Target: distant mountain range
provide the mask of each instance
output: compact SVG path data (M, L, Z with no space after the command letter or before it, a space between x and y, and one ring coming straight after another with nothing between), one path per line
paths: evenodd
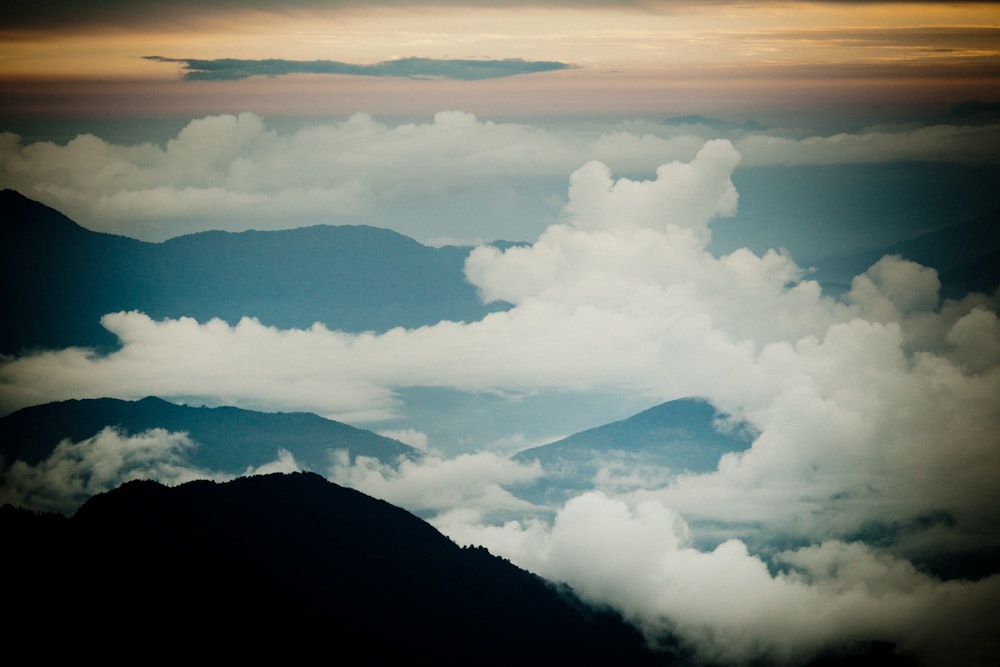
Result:
M513 457L522 463L538 460L545 474L529 486L519 487L517 492L525 498L542 503L560 503L576 493L595 486L595 477L601 470L658 471L662 473L693 472L707 472L715 469L721 456L726 453L743 451L749 448L753 437L745 425L729 423L724 415L707 402L695 397L666 402L623 420L585 430L552 443L522 451Z
M12 315L0 330L0 354L15 354L24 350L72 346L107 347L117 344L113 336L99 325L102 314L138 309L156 319L187 316L203 321L218 317L234 325L243 316L257 317L262 323L283 328L306 328L317 322L343 331L383 331L398 326L413 328L445 320L475 321L505 304L482 305L474 287L464 279L464 262L470 247L430 247L390 230L363 226L318 226L274 232L201 232L154 244L84 229L63 215L10 189L0 191L0 278L4 287L0 299L4 312Z
M338 330L357 331L428 325L444 319L474 321L501 305L484 306L462 272L468 247L431 248L387 229L323 226L273 232L203 232L153 244L86 230L56 211L10 190L0 191L0 271L5 289L0 292L0 305L11 315L0 329L0 354L13 354L30 349L75 346L114 347L115 338L98 324L104 313L137 308L155 318L189 316L205 321L216 316L233 323L243 316L257 316L263 323L281 327L307 327L318 321ZM326 471L331 447L387 461L418 452L398 442L309 414L268 415L229 408L192 408L150 398L134 403L104 399L35 406L0 420L0 453L8 460L38 463L65 437L75 442L94 436L105 426L120 426L128 435L155 428L187 433L199 445L191 454L191 464L235 475L273 460L279 447L289 451L306 470ZM722 453L745 449L749 441L743 434L716 431L717 415L709 404L692 399L659 406L626 420L593 429L518 455L518 460L540 459L546 476L522 492L534 501L557 501L575 490L592 487L594 475L602 468L638 464L639 470L704 471L714 467ZM945 296L958 296L971 289L992 292L1000 282L1000 213L867 253L821 260L813 274L832 294L848 289L850 279L886 254L898 254L939 270Z
M376 458L386 463L395 461L401 456L418 456L420 451L398 441L309 413L265 413L230 407L209 408L177 405L155 397L148 397L136 402L108 398L64 401L23 408L0 419L0 458L8 464L21 460L33 466L47 458L63 439L79 442L96 435L105 427L118 427L124 435L135 435L154 428L187 433L198 445L190 454L190 465L230 474L237 474L275 460L279 449L288 450L303 469L325 472L331 464L330 453L336 449L348 450L352 459L358 455Z
M138 310L155 319L188 316L203 321L218 317L233 325L246 315L278 328L308 328L317 322L347 332L384 331L397 326L413 328L445 320L475 321L510 304L483 304L463 273L470 246L430 247L388 229L363 226L317 226L281 231L201 232L154 244L84 229L57 211L9 189L0 192L0 281L0 306L9 316L0 331L0 354L18 354L27 350L82 346L108 350L117 346L115 337L100 325L100 317L111 312ZM992 293L1000 282L1000 217L998 213L871 252L821 260L812 276L834 294L846 290L851 279L885 254L898 254L940 271L944 296L959 296L972 289ZM497 241L502 249L515 244Z
M991 294L1000 286L1000 210L968 222L867 252L828 258L819 262L814 273L809 276L839 291L849 288L851 279L864 271L885 255L898 255L905 259L936 269L942 284L941 293L944 298L959 298L970 292L976 291Z
M417 459L423 453L398 441L310 413L265 413L231 407L197 407L174 404L154 396L135 401L108 398L61 401L24 408L0 418L0 477L0 488L11 481L5 479L11 464L20 461L35 467L51 456L61 441L80 443L111 426L125 436L134 436L155 429L187 434L197 447L184 453L184 464L190 467L235 476L277 460L279 450L289 451L302 469L325 474L330 470L333 450L346 450L351 459L364 455L392 465L402 457ZM673 473L681 471L704 472L714 469L723 453L748 449L752 436L739 426L727 426L723 415L701 399L679 399L662 404L623 420L589 429L552 443L520 452L513 458L525 464L537 459L543 466L543 476L531 483L511 489L519 495L535 503L558 504L574 494L594 487L596 474L605 467Z
M0 528L5 544L0 561L5 576L3 624L6 649L11 652L28 637L50 658L68 659L95 652L105 656L180 659L292 661L326 659L345 664L536 665L674 665L670 656L647 651L640 633L612 612L590 608L564 587L557 587L480 548L461 548L411 513L308 473L244 477L224 484L200 481L169 488L153 482L132 482L92 498L72 517L32 513L5 505L0 512Z

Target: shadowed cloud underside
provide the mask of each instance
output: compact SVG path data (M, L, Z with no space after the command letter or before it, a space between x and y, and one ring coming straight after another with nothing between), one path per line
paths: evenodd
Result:
M145 56L144 59L162 62L183 63L185 72L183 76L184 80L236 80L256 76L279 76L293 74L330 74L341 75L410 78L441 78L457 80L478 80L512 76L531 73L567 69L573 65L555 61L529 61L513 58L498 60L403 58L371 64L354 64L329 60L302 61L279 59L202 59L170 58L159 56Z

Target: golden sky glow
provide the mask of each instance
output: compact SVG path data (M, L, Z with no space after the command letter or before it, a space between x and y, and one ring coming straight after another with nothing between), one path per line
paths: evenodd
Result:
M331 9L222 10L201 16L191 13L165 16L162 10L107 23L10 28L0 34L0 80L12 91L3 114L28 113L46 87L89 84L95 109L101 106L97 98L142 83L165 94L187 96L192 110L211 99L210 86L181 81L182 64L147 61L141 57L155 54L166 58L329 60L367 64L404 57L555 60L572 64L577 69L544 76L545 83L572 96L574 88L606 84L619 93L632 89L640 96L641 81L655 88L686 80L689 86L794 80L800 91L812 87L811 80L836 86L859 80L912 81L925 77L933 87L951 87L957 97L983 91L980 97L995 98L1000 88L1000 11L994 4L949 4L769 3L753 6L725 2L708 4L656 3L643 7L589 4L572 7L431 7L406 3L390 6L341 6ZM275 112L279 100L263 101L276 94L284 105L295 105L292 83L257 78L252 83L217 82L216 94L240 97L254 87L259 103ZM507 92L520 85L530 98L536 73L464 88ZM420 92L396 79L391 82L337 82L337 89L383 89L390 83L409 98ZM304 107L317 104L311 86L330 88L332 78L299 87ZM424 91L433 93L441 86L424 85Z

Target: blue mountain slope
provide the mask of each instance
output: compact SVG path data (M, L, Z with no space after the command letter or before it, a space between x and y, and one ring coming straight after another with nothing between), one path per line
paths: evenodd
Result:
M602 470L628 469L634 473L663 476L683 471L702 472L713 470L724 453L746 450L753 438L744 425L727 426L727 418L706 401L696 398L686 398L663 403L626 419L586 430L552 443L520 452L513 458L524 463L536 460L542 464L544 475L541 480L520 490L520 495L538 502L556 502L570 494L595 486L595 476Z
M137 309L157 319L189 316L203 321L217 317L234 324L244 316L256 317L265 324L285 328L306 328L317 322L342 331L384 331L397 326L413 328L445 320L475 321L505 304L484 305L463 274L468 247L428 247L391 230L362 226L319 226L273 232L202 232L155 244L86 230L56 211L10 190L0 191L0 308L16 315L0 331L0 354L15 354L27 349L72 346L113 347L117 341L98 323L102 314Z
M138 401L126 401L110 398L63 401L25 408L0 419L0 459L8 464L20 460L34 466L49 457L61 440L80 442L95 435L108 426L118 427L124 434L135 435L154 428L187 433L198 445L190 454L189 465L230 474L241 474L249 467L258 467L275 459L280 448L290 452L304 469L325 472L330 464L330 451L344 448L353 456L363 455L391 463L401 456L415 456L419 451L398 441L309 413L264 413L229 407L206 408L177 405L155 397L148 397Z

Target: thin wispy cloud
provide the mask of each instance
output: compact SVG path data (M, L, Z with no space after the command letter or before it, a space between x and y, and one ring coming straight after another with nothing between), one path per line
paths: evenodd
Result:
M986 3L895 3L893 12L882 11L880 3L797 3L765 4L670 2L607 3L603 2L531 3L316 3L116 3L80 6L60 2L18 11L0 30L9 55L0 64L0 78L12 97L8 117L121 115L124 88L130 110L198 114L250 111L297 116L304 111L347 114L361 110L396 114L461 108L483 113L583 114L672 112L756 106L793 114L804 110L877 113L882 104L902 110L995 95L997 21ZM437 107L415 106L420 93L384 84L402 78L435 78ZM288 72L354 75L332 96L323 77L287 77ZM457 90L443 84L461 80L485 82ZM199 87L164 85L171 81L200 80ZM140 54L165 55L165 63L140 58ZM173 64L188 68L181 80ZM831 84L839 87L838 94L827 96ZM254 77L253 86L233 84ZM512 76L531 72L537 77Z
M147 55L144 59L170 63L182 63L184 67L183 79L193 81L215 81L236 80L256 76L272 77L295 74L317 74L409 78L416 79L439 78L472 81L572 68L570 64L553 61L528 61L521 59L508 59L496 60L404 58L372 64L355 64L326 60L302 61L275 59L247 60L235 59L183 59Z

